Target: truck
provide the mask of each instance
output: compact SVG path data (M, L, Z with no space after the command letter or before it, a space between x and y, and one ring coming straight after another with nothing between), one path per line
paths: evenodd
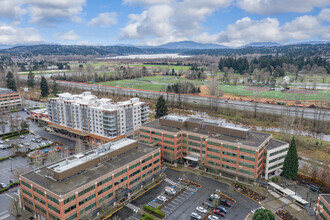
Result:
M165 188L165 193L168 195L172 196L176 194L177 193L172 187L168 186L166 187Z

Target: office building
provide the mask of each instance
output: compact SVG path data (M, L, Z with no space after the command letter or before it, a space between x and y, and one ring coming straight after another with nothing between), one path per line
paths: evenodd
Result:
M318 220L326 220L330 219L330 194L319 194L317 204L316 211L316 215Z
M169 115L145 124L140 127L139 134L139 141L142 143L149 143L162 149L162 159L169 162L180 162L198 164L205 167L206 170L215 174L225 175L229 177L246 178L253 180L263 177L267 179L280 174L289 146L289 144L281 141L273 140L271 134L252 131L250 127L221 125L217 120L212 120L173 115Z
M77 154L51 164L20 175L20 191L22 204L24 208L39 217L50 219L58 219L65 220L82 219L83 216L95 214L96 213L90 213L103 206L108 207L118 200L129 194L131 190L139 187L146 181L156 176L161 171L160 156L160 150L151 146L139 143L137 141L129 139L123 139L102 145L97 148Z
M127 136L132 135L134 131L138 129L140 125L144 124L149 117L148 106L145 102L140 102L138 98L133 98L127 101L114 103L109 99L105 98L99 99L94 95L89 92L85 92L78 95L72 95L69 93L65 93L59 94L57 98L52 98L48 100L47 106L49 122L49 126L56 132L62 134L75 138L82 139L97 144L102 144L109 141Z
M10 89L4 88L0 88L0 110L12 110L16 109L21 108L22 104L21 102L21 98L19 93L14 91Z

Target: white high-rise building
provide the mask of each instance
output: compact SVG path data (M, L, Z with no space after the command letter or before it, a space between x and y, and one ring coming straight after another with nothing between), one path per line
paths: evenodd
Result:
M76 96L69 93L63 93L58 95L58 98L49 98L47 105L49 115L50 125L55 131L64 134L77 138L84 139L96 143L101 143L109 141L120 136L128 136L133 134L134 130L137 130L140 126L146 122L149 117L148 106L145 102L140 102L139 98L133 98L127 101L114 103L109 99L105 98L99 99L90 92L85 92Z

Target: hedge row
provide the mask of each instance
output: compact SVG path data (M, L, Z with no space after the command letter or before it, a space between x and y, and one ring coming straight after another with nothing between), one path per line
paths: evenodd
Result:
M5 191L9 190L9 187L5 187L0 189L0 193L4 192Z
M157 220L157 218L149 214L145 213L144 213L142 217L141 216L140 220Z
M0 161L6 160L10 158L12 156L8 156L0 158Z
M24 132L13 134L5 136L2 137L3 141L5 139L9 139L19 137L21 135L25 135L29 133L29 131L24 131Z
M11 132L0 134L0 137L8 136L11 135L20 134L25 132L29 132L29 130L25 129L24 129L20 131Z
M144 210L153 214L157 216L158 217L163 218L165 217L165 213L157 208L152 207L150 206L144 205L143 208Z

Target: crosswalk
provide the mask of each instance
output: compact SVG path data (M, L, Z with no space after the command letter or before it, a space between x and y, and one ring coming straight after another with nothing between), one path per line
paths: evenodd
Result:
M187 187L182 185L182 184L174 182L174 181L168 178L166 178L163 180L170 184L180 189L185 188L190 191L197 192L198 188L196 187L189 187L191 186Z
M0 220L2 220L9 219L10 215L8 211L6 211L1 213L0 214Z
M129 203L125 206L131 209L135 212L139 212L138 211L140 208L130 203Z
M258 209L266 209L262 206L260 207L259 207L255 209L254 209L250 211L254 214Z

